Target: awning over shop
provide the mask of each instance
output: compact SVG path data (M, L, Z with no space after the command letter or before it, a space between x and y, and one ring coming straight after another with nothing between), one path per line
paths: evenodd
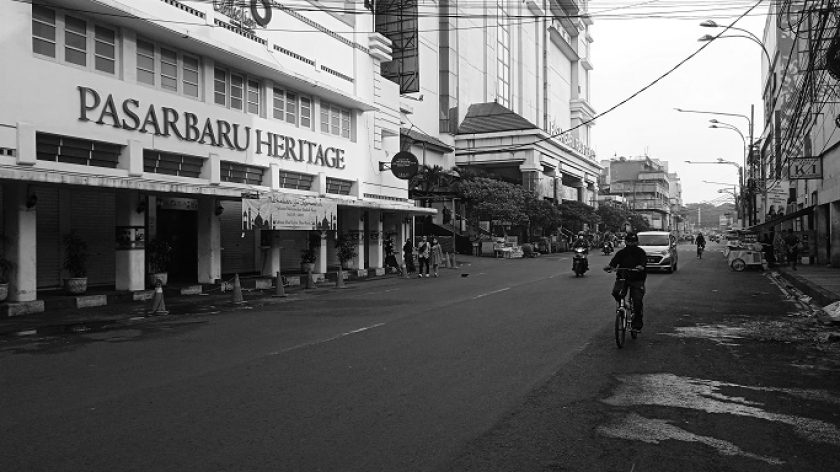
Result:
M813 214L814 206L810 206L796 211L794 212L748 228L749 231L758 232L765 231L784 222L804 216L809 216Z
M434 150L446 153L454 151L453 147L434 137L410 128L401 128L400 131L401 135L404 136L417 143L424 143Z

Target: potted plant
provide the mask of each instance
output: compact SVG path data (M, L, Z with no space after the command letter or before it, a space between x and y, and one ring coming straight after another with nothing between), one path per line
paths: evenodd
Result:
M65 288L68 293L75 295L79 295L85 293L87 288L87 272L88 246L85 240L74 231L63 235L63 242L65 251L63 264L63 268L68 271L70 277L65 280Z
M148 278L150 285L155 286L158 280L165 286L168 282L168 271L171 261L172 246L168 241L159 237L155 236L148 241L146 245L146 253L148 268Z
M14 267L12 261L5 257L5 252L6 244L10 243L10 239L5 236L0 236L0 242L3 246L3 251L0 251L0 302L5 301L8 296L8 278L10 273Z
M350 261L358 255L357 248L358 250L358 242L352 238L349 234L343 234L336 239L334 247L338 249L337 254L342 269L349 269Z
M301 259L301 271L304 273L310 273L314 270L314 266L317 256L315 248L311 246L302 249L300 253Z

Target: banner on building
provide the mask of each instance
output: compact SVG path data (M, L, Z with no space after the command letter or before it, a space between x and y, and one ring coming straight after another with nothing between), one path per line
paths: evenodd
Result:
M822 179L822 159L819 157L798 157L789 159L789 179Z
M275 194L267 198L253 199L242 199L242 214L243 230L261 229L274 230L337 230L337 205L335 201L321 198L304 197L288 194Z

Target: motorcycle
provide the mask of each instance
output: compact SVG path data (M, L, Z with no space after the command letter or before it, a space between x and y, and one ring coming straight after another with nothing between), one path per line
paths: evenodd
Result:
M613 251L613 247L611 243L609 241L605 241L603 244L602 250L604 255L609 255Z
M574 249L573 264L573 270L576 277L583 276L588 269L588 250L582 247L578 247Z

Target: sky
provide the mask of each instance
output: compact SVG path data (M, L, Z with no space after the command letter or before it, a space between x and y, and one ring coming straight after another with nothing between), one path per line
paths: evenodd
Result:
M704 19L712 19L720 25L729 25L756 3L745 0L668 0L641 2L630 0L590 0L589 9L594 21L591 32L593 38L592 51L591 103L598 115L591 139L600 161L620 156L630 157L645 156L667 162L669 171L677 173L683 185L683 204L705 202L717 203L728 194L719 189L731 190L738 179L737 167L724 164L688 164L683 161L715 161L719 158L744 164L744 141L735 130L709 128L709 120L713 119L736 126L749 140L748 123L746 118L694 113L680 113L673 108L738 114L749 116L754 105L754 135L760 137L763 126L761 68L762 51L759 45L744 38L720 38L710 43L698 42L702 35L720 33L724 28L707 28L699 25ZM736 24L761 38L766 24L766 1ZM679 68L626 103L612 110L608 110L644 88L705 45L709 45ZM730 30L727 35L741 33Z

